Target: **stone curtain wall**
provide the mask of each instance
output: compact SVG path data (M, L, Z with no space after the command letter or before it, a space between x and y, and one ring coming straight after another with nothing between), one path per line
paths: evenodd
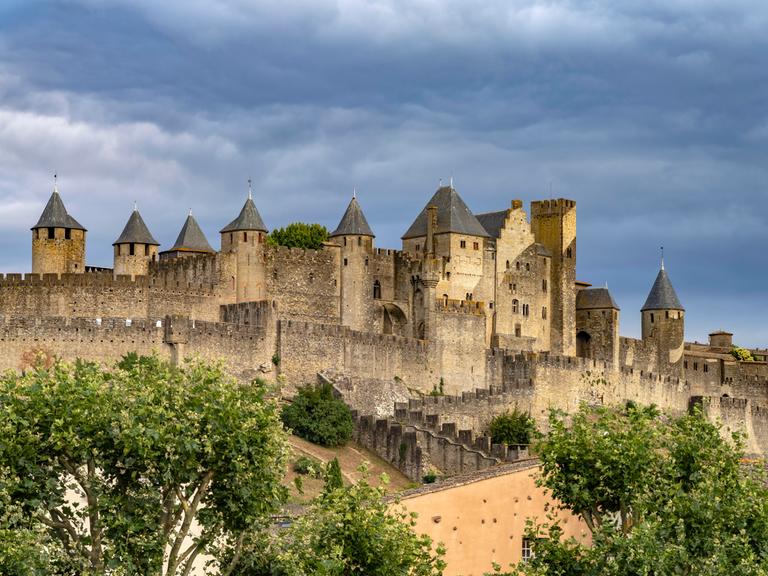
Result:
M152 283L148 277L113 276L109 273L87 273L58 275L14 274L0 275L0 315L8 317L32 318L57 317L88 317L95 318L119 317L137 319L146 318L159 319L168 314L187 314L194 318L216 321L219 314L215 293L212 286L188 285L181 282L160 286Z

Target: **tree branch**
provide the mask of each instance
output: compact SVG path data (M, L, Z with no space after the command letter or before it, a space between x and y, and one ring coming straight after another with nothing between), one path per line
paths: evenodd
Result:
M230 576L233 571L236 567L239 562L242 555L244 538L245 538L245 532L242 532L238 537L236 543L235 549L235 553L232 559L226 569L221 576Z
M175 491L181 502L184 509L184 520L180 529L176 537L168 559L167 575L174 575L179 564L178 555L181 547L188 534L192 522L202 499L209 487L215 474L212 470L208 470L203 476L193 498L191 503L184 498L179 488L175 486Z

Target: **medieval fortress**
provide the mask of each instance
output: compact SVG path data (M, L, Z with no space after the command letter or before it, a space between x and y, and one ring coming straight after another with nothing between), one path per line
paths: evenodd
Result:
M37 353L110 362L128 352L156 353L174 360L194 355L225 361L233 373L244 379L258 376L289 387L328 378L358 414L358 438L417 479L428 464L447 473L484 467L515 456L518 450L492 444L483 434L492 416L513 408L529 411L544 426L550 406L574 411L581 402L610 404L633 400L681 413L697 403L729 428L745 430L750 453L768 452L768 365L764 351L755 351L756 362L739 362L730 354L732 334L716 331L707 344L685 343L685 311L662 264L642 310L642 339L620 337L620 311L607 288L594 288L576 279L576 203L566 199L533 201L528 215L518 199L501 211L474 215L453 186L440 186L403 235L401 250L375 248L373 233L356 198L352 198L337 227L319 251L268 246L267 229L250 194L237 217L220 230L220 251L213 248L190 213L174 245L162 251L136 209L114 243L114 269L90 268L85 263L86 229L68 213L56 187L32 232L32 274L0 274L0 369L22 369Z

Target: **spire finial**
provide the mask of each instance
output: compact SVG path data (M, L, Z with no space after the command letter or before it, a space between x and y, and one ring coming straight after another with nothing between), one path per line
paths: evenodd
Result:
M353 187L353 199L356 199L356 187L357 186Z
M137 201L134 201L134 212L138 211L137 205Z
M443 184L443 179L441 178L443 177L439 178L439 187L442 188Z
M248 183L248 199L251 200L252 200L252 180L249 176Z
M188 216L191 217L192 215L192 208L190 208L189 211Z
M453 189L453 175L451 175L450 178L450 188Z
M661 253L661 270L663 270L665 269L664 262L664 248L662 245L660 249Z
M54 175L54 184L53 191L58 194L57 176L57 172L55 172Z

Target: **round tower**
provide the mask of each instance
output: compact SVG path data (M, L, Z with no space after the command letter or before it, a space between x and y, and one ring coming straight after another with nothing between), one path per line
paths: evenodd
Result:
M248 197L237 218L232 221L220 231L221 237L221 251L230 263L230 269L227 273L230 277L231 284L235 291L235 302L242 302L264 300L267 296L266 285L266 275L265 248L268 231L252 198L251 182L249 179L249 188Z
M676 375L682 374L684 343L684 316L685 310L681 304L665 270L662 258L661 268L641 311L642 329L642 340L655 348L655 355L658 372Z
M55 175L53 192L36 225L32 227L32 272L37 274L54 273L58 274L67 273L83 273L85 269L85 255L86 229L69 215L58 192L57 178Z
M114 251L114 275L129 275L133 277L140 275L147 275L149 270L149 263L157 260L159 243L154 238L148 229L136 206L135 207L118 239L113 243Z
M609 362L616 370L619 365L619 353L620 349L619 330L619 318L620 310L610 293L607 287L603 288L585 288L578 291L576 297L576 356Z
M341 247L340 269L341 293L341 323L354 329L366 329L370 324L373 312L372 300L381 298L381 285L372 280L370 272L370 259L373 253L374 235L354 194L337 228L330 235L330 240Z

